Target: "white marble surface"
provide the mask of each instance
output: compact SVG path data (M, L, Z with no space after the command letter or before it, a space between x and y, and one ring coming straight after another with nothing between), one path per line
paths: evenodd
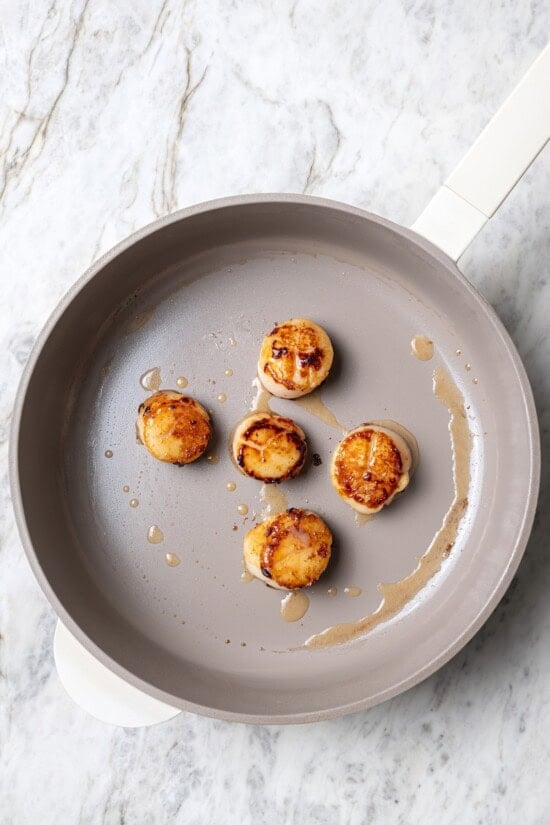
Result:
M18 376L42 323L65 290L98 255L138 226L185 204L231 193L262 191L303 191L345 200L410 224L550 36L550 6L535 0L480 0L476 3L381 0L277 0L144 0L4 1L0 21L0 285L1 631L0 822L4 825L63 823L302 823L347 825L427 822L494 825L549 822L550 656L548 457L550 414L550 153L543 153L503 207L462 258L461 268L497 309L519 347L534 386L543 430L543 492L534 534L514 585L485 627L452 662L417 688L371 711L335 721L298 728L248 728L186 715L153 729L131 731L109 728L80 712L63 693L52 663L54 615L30 573L11 516L6 468L8 428Z

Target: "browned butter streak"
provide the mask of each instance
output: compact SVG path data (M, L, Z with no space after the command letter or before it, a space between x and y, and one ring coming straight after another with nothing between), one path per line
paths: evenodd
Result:
M327 425L346 433L346 429L338 420L329 408L323 402L320 390L316 391L294 399L293 403L301 407L306 411L320 420Z
M256 393L251 405L251 411L260 412L271 412L270 403L271 395L262 385L259 378L257 377L253 380L252 384L255 389Z
M471 474L470 464L472 448L472 435L469 428L462 394L446 370L439 368L433 372L433 392L437 399L447 407L450 413L449 427L453 461L453 475L455 494L452 503L426 552L418 560L418 565L412 573L398 582L382 583L377 586L383 598L377 609L356 621L334 625L308 638L303 645L308 648L322 648L347 642L367 632L396 615L426 584L440 569L443 561L449 554L455 542L459 526L467 508Z
M300 591L294 591L286 594L282 600L280 610L281 616L285 621L290 622L299 621L306 613L309 607L309 599L307 595Z
M265 520L270 517L277 515L285 511L288 507L288 502L285 492L276 484L263 484L260 493L260 499L265 506L262 510L262 519Z
M411 354L415 356L418 360L425 361L429 360L433 357L434 351L434 346L432 340L423 335L416 335L411 342Z
M372 520L376 514L370 513L360 513L356 511L354 514L354 521L357 526L364 526Z

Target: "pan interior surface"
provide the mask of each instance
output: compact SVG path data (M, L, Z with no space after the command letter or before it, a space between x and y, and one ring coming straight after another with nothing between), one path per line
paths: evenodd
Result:
M21 414L18 460L22 506L35 570L62 618L98 655L128 679L172 704L220 715L274 720L312 718L370 705L412 683L454 653L513 573L532 495L534 439L518 361L493 314L442 255L434 254L387 224L355 211L296 200L215 207L174 219L108 257L72 297L53 324L33 365ZM330 457L343 433L295 402L272 398L272 410L291 417L306 431L310 449L323 463L308 462L300 477L281 485L289 505L315 510L326 520L334 533L335 551L327 572L309 592L310 608L302 620L290 623L280 619L281 593L256 582L241 582L242 537L263 512L259 483L240 474L229 457L228 444L232 429L252 406L258 352L263 336L278 322L301 315L325 327L335 345L335 364L319 395L346 430L366 421L394 419L417 437L421 462L408 490L366 525L356 525L353 511L334 493L329 480ZM377 584L401 579L413 570L441 524L454 496L448 411L432 392L432 373L437 366L448 370L463 395L473 442L469 504L454 547L439 573L395 618L350 644L319 650L299 649L308 637L333 624L357 619L376 609L380 601ZM156 462L134 437L137 407L149 394L140 381L152 369L162 388L188 392L211 411L215 434L207 456L186 467ZM420 333L434 341L434 359L422 362L411 355L411 339ZM151 544L147 531L158 526L164 540ZM345 595L345 587L362 588L359 597ZM176 555L181 563L170 567L165 554Z

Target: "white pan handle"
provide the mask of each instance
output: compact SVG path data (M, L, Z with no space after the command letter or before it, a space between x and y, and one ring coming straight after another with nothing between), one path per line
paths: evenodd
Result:
M54 656L59 677L65 689L74 702L91 715L103 722L124 727L135 727L148 726L168 720L179 713L179 709L166 704L133 687L102 664L84 648L58 619L54 639Z
M432 242L456 261L486 222L495 212L550 138L550 45L548 45L492 119L469 151L412 226L412 229Z

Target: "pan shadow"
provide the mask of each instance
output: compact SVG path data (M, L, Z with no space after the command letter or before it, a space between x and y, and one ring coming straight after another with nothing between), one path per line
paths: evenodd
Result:
M332 385L341 386L345 386L344 382L348 380L348 376L350 361L350 354L346 350L346 343L332 327L326 326L324 327L332 342L334 353L334 359L328 376L325 381L321 384L320 389L322 391L324 387L331 387Z
M341 545L337 530L335 531L333 523L327 523L330 529L333 537L330 560L327 570L320 582L321 586L326 583L326 581L330 576L338 573L338 569L342 559L341 550Z

